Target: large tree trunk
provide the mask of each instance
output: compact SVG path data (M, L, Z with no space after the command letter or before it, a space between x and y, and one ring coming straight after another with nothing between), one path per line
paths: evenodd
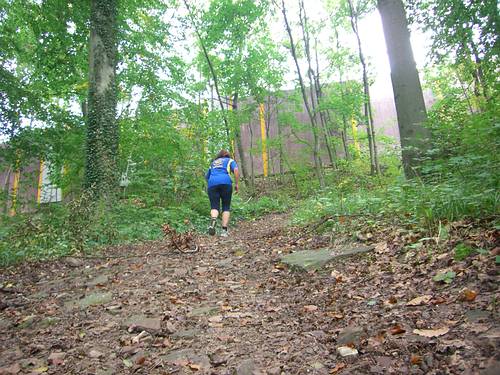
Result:
M425 150L428 144L429 132L422 125L426 118L426 110L420 82L410 42L410 36L404 7L401 0L378 0L378 8L381 15L391 70L391 75L401 142L403 165L406 177L411 177L415 175L415 168L419 163L419 158Z
M88 110L87 119L86 165L85 176L85 187L98 196L112 196L118 186L118 174L117 165L119 132L116 119L117 91L116 84L117 46L117 0L111 0L105 1L91 0L90 29L89 76Z

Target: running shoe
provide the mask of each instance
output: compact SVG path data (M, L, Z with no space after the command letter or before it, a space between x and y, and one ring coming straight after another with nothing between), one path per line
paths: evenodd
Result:
M216 231L215 227L216 225L216 220L212 220L212 221L208 229L209 236L210 235L212 236L215 235Z

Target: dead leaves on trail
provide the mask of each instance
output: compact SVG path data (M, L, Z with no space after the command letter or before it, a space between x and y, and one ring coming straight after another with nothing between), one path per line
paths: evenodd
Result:
M203 251L189 256L173 252L164 258L154 248L165 243L145 244L107 250L111 253L151 254L146 258L118 258L112 261L85 260L79 265L68 266L66 261L23 265L0 274L0 293L5 306L0 311L3 344L0 348L0 373L58 373L227 374L261 373L269 375L290 374L404 374L463 373L493 369L492 361L499 348L499 334L496 320L497 271L494 258L498 253L492 234L485 236L473 226L450 226L449 239L420 241L416 228L368 228L361 236L365 242L374 242L374 252L328 263L325 268L309 272L296 272L280 262L280 256L294 251L332 245L330 237L309 234L300 238L299 245L290 245L297 232L284 228L284 216L275 216L258 221L241 223L232 233L230 242L216 237L203 236ZM453 252L458 230L467 230L473 243L482 244L486 250L457 262ZM166 239L173 248L190 249L197 241L195 234L177 232L167 225L163 227ZM81 300L97 291L111 295L113 299L102 304L68 310L68 302ZM449 282L432 280L435 274L455 272ZM353 239L355 232L348 238L332 238L338 249ZM134 325L126 324L134 316Z
M447 327L441 327L443 328L435 329L414 329L413 332L414 333L418 335L431 338L440 336L444 335L449 332L449 328Z
M406 305L409 306L416 306L425 305L429 303L432 299L432 295L424 295L415 298L408 302L407 303Z

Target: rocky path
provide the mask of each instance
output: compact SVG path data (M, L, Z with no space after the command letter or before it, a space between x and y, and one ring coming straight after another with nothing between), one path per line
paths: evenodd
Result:
M72 258L40 264L27 264L14 268L1 270L0 283L0 374L322 374L499 374L498 349L499 344L497 270L490 254L475 256L461 263L454 262L450 253L425 256L418 252L403 252L398 237L379 239L368 247L373 250L331 261L318 270L313 267L305 271L283 264L280 257L296 250L331 246L331 238L306 238L294 243L297 233L284 229L285 215L272 215L258 221L241 223L228 239L204 236L199 239L200 252L182 255L160 242L108 249L106 255L115 257L88 259ZM432 280L436 273L452 266L455 274L449 283Z

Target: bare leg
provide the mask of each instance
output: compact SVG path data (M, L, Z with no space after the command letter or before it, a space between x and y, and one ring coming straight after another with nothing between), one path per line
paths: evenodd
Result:
M212 219L216 219L218 217L219 213L220 212L216 209L211 209L210 214L210 215Z
M222 227L227 227L229 222L230 216L230 211L223 211L222 214Z

